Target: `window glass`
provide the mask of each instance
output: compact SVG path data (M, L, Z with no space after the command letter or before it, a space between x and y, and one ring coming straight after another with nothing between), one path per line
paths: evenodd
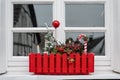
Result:
M14 24L13 22L14 27L45 27L44 23L47 23L50 27L51 25L51 24L53 17L52 19L53 15L52 17L53 12L52 9L52 4L14 4L14 17L13 15L14 19L13 17L14 22L13 20Z
M104 4L66 4L65 7L65 15L66 27L104 27L105 23L104 25L105 22L104 17Z
M100 56L98 55L102 56L100 55L105 55L105 33L103 32L66 32L66 39L71 38L73 38L74 41L76 41L76 39L79 35L79 34L83 33L81 34L85 34L89 37L88 42L88 52L94 52L96 56L97 55ZM82 43L83 43L82 39L81 42Z
M43 33L13 33L13 56L26 56L30 53L28 52L37 52L37 45L41 46L40 47L40 52L43 52L45 43L45 38L44 37L46 33L42 32Z

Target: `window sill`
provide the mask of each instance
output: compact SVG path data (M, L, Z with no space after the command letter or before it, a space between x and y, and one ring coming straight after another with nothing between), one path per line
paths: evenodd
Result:
M29 73L21 72L9 72L6 74L1 75L0 80L4 80L2 79L9 80L17 80L15 79L20 80L44 80L42 79L47 80L58 80L62 79L60 80L65 79L120 79L120 74L110 71L96 71L95 73L88 75L34 75Z

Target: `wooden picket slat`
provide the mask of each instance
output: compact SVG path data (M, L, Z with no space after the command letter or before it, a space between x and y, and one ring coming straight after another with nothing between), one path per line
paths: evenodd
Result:
M48 71L48 55L47 54L43 54L43 73L46 73L47 75Z
M70 59L71 59L75 60L74 55L74 53L71 53L69 56L70 60L69 58L69 65L68 63L69 67L69 74L73 74L74 72L74 67L75 61L72 62Z
M81 60L80 57L81 59L80 54L76 53L78 54L75 54L75 73L78 74L82 71L80 71L81 64Z
M61 73L61 56L58 52L56 55L56 73L59 74Z
M39 52L39 54L36 54L36 72L35 70L36 74L41 74L42 72L42 56Z
M67 74L68 70L67 71L68 64L67 60L68 62L67 58L67 54L63 54L62 57L62 72L63 74Z
M94 53L89 53L88 56L88 72L94 72Z
M81 62L82 66L82 73L85 74L87 73L87 54L85 53L83 53L81 59L82 57L82 64Z
M50 66L49 70L51 74L54 74L55 72L55 57L53 53L51 53L50 56L50 60L49 64L50 62L49 66Z
M34 53L30 53L29 56L29 72L35 72L35 67L36 69L35 62L36 62L35 59L36 55Z

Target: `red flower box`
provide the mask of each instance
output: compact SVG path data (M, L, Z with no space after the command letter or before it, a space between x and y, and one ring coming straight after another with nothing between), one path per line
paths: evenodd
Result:
M60 55L62 54L56 53L58 54L53 54L51 53L50 55L46 54L40 54L30 53L29 58L29 72L33 72L35 74L74 74L72 75L77 74L88 74L94 72L94 53L84 53L81 55L77 53L71 53L70 55L64 54ZM68 57L73 58L74 60L74 62L70 62L68 59Z
M81 56L79 53L72 51L74 52L69 53L69 51L66 51L66 53L63 52L64 48L63 47L62 51L60 47L60 52L56 52L55 54L51 53L49 54L51 55L46 54L34 53L30 53L29 58L29 72L33 72L35 74L68 74L66 75L70 74L74 75L75 74L88 74L94 72L94 53L90 52L92 53L88 53L87 50L87 39L86 35L82 34L81 33L78 37L78 40L81 40L81 38L84 38L84 52L82 52ZM59 53L62 52L62 54Z

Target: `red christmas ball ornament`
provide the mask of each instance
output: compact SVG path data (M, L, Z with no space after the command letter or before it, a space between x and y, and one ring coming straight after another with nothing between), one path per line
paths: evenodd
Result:
M58 28L60 24L61 23L57 20L54 20L52 23L52 24L54 28Z

